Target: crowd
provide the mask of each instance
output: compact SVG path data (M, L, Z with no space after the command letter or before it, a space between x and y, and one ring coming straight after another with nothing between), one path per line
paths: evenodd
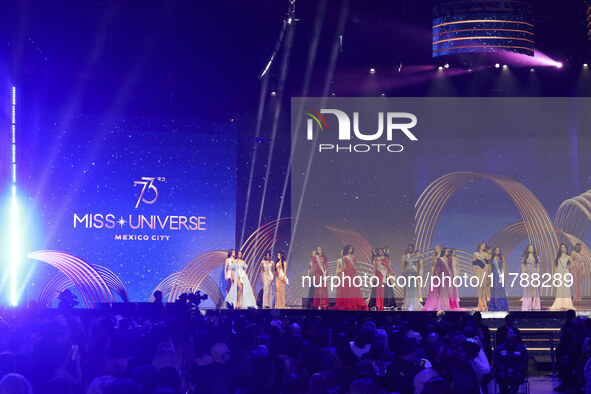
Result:
M528 356L518 330L508 317L506 326L498 330L494 352L490 330L482 323L480 314L416 314L413 321L404 321L398 313L386 314L372 320L355 314L297 314L285 316L274 310L227 310L204 314L190 308L181 308L171 313L155 305L151 311L127 316L99 312L82 314L75 309L49 315L38 312L6 317L0 321L0 393L87 393L92 394L143 393L364 393L433 394L437 393L486 394L494 378L502 393L515 393L527 374ZM591 353L588 339L589 321L572 318L565 324L559 355L563 385L556 389L574 392L583 389L586 361Z

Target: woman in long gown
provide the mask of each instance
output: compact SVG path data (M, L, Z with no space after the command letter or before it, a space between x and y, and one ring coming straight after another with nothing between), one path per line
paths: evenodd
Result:
M574 248L571 253L571 262L572 260L571 272L573 276L573 301L582 301L581 288L581 282L583 277L584 271L584 267L583 260L581 255L582 243L576 243Z
M363 300L360 288L354 285L354 279L357 275L356 258L354 254L353 247L350 245L346 245L343 250L343 273L341 277L343 280L341 292L342 297L338 298L334 309L343 310L368 310L368 306Z
M568 281L564 279L570 274L570 267L572 264L571 258L568 254L568 250L566 244L560 244L558 253L554 263L555 271L553 277L553 282L561 282L561 286L556 286L556 297L554 302L550 309L551 310L564 310L575 309L571 297L571 290L567 283Z
M312 279L314 275L313 266L314 262L313 260L317 250L313 250L311 256L312 256L308 264L308 269L306 275L310 280L310 285L308 289L308 297L306 302L303 306L307 309L312 309L313 307L313 303L315 288L314 284L312 283ZM302 278L302 281L304 281L304 278ZM302 282L302 286L303 284L305 282Z
M407 246L406 252L402 257L401 261L402 269L402 274L406 279L406 283L404 291L404 301L402 309L408 311L419 311L423 308L420 302L418 288L420 285L417 280L420 270L420 266L422 265L422 260L420 257L420 252L415 250L415 247L412 243Z
M460 276L459 258L457 257L456 250L453 250L452 257L452 265L453 273L454 277ZM456 299L458 306L460 303L460 298L458 293L457 299L457 301ZM457 294L457 289L456 292Z
M261 264L261 279L263 286L263 297L262 308L272 308L273 304L273 295L272 288L274 280L274 264L271 258L271 252L266 250L263 260Z
M344 270L343 256L343 252L342 248L339 252L340 256L337 260L336 267L336 271L335 273L336 277L343 279L342 278L342 274ZM338 304L338 299L343 297L342 296L342 286L340 285L336 287L336 293L335 300Z
M238 251L237 254L237 258L235 259L234 274L234 283L236 284L237 288L237 295L236 308L240 309L241 307L241 303L243 292L243 282L236 274L238 267L240 267L242 263L245 263L243 259L242 258L242 251Z
M277 252L277 261L275 264L275 274L276 278L275 285L275 308L285 308L285 291L288 280L286 274L286 265L285 256L283 252Z
M394 293L394 287L396 283L395 274L391 267L390 252L390 248L383 248L384 257L387 261L383 264L387 267L384 289L384 306L385 310L392 310L397 308L396 300Z
M377 286L371 286L370 298L368 302L368 308L373 311L378 309L377 307L377 303L376 299L377 295ZM374 248L371 252L371 261L373 265L373 275L376 276L378 257L379 253L378 252L378 248Z
M378 278L378 286L374 288L376 289L376 294L375 301L377 310L382 311L384 310L385 298L385 289L387 285L386 282L388 275L391 271L389 259L385 257L385 249L377 249L378 256L374 259L373 270L373 275Z
M432 277L439 277L440 281L439 286L434 286L432 282L428 283L429 291L426 302L422 310L425 311L437 311L441 310L446 311L459 309L459 305L457 303L457 293L456 289L451 282L453 278L452 259L453 250L448 248L444 248L442 253L436 260L433 270Z
M230 269L230 268L235 261L236 256L236 252L235 249L230 249L227 254L227 258L225 261L224 268L225 290L225 295L227 296L231 288L232 283L233 279L233 275Z
M489 260L490 256L486 252L487 246L485 242L480 242L473 256L474 257L473 264L473 274L478 278L479 286L477 289L478 305L478 311L487 311L487 289L490 285L488 280L488 276L490 273L490 267Z
M532 285L532 275L536 272L539 276L540 270L540 265L534 245L530 244L525 250L522 257L521 268L522 266L522 273L527 274L528 284L523 290L522 305L522 311L540 310L541 308L538 288Z
M433 274L437 260L442 253L443 252L441 244L436 244L430 260L431 263L430 268L430 273L427 274L427 278ZM425 302L426 298L428 294L428 289L424 288L422 285L418 290L419 296L419 300L421 303ZM425 265L427 264L422 264L419 271L419 275L424 279L426 279L424 273Z
M392 287L388 285L388 277L394 275L390 265L390 261L388 253L389 249L385 248L379 248L374 250L376 255L373 260L373 274L377 279L377 286L372 286L372 298L369 307L375 306L375 309L382 311L386 308L389 309L397 307Z
M316 309L328 309L329 304L328 295L328 289L326 285L326 279L328 272L328 263L327 258L321 246L317 247L315 255L313 255L312 260L313 267L312 269L314 277L313 280L314 292L313 307Z
M490 291L489 311L508 311L508 306L506 290L505 286L504 286L506 278L506 263L501 251L497 246L492 252L492 256L490 260L491 270L493 277L493 282Z
M238 257L232 265L231 270L233 277L232 285L226 297L225 302L232 305L237 309L257 308L256 298L252 286L246 273L248 266L241 258L242 254L239 250Z

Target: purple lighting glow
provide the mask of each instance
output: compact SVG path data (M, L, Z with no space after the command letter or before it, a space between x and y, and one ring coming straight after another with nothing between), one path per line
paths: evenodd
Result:
M547 55L538 50L534 50L534 55L533 57L515 53L506 52L499 55L501 59L511 65L520 65L526 67L552 67L561 68L563 67L563 63L557 60L553 59Z

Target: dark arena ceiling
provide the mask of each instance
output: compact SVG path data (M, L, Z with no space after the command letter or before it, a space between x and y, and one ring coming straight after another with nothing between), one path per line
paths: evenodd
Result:
M2 66L11 80L35 93L35 99L57 108L76 90L82 108L99 113L124 89L128 99L122 101L122 111L157 113L197 117L226 118L234 116L249 116L258 101L261 82L259 78L275 49L290 3L286 0L220 1L155 1L151 0L107 1L69 0L35 1L7 0L3 5L0 27ZM578 68L590 59L586 28L586 3L582 0L536 0L531 2L535 28L535 48L552 58L564 63L564 69L559 72L545 68L539 70L540 83L534 92L521 86L505 91L486 85L476 93L468 87L470 79L462 75L452 78L453 91L433 91L428 81L412 76L413 67L439 66L446 63L464 70L495 61L490 56L450 57L433 59L431 55L431 28L435 1L414 0L313 1L299 0L294 2L295 28L291 37L286 36L269 71L268 91L276 90L281 83L281 64L287 51L283 100L305 93L305 78L309 72L308 95L334 94L339 96L512 95L542 95L553 96L586 95L577 85ZM530 67L516 64L515 72L526 77ZM368 71L372 67L377 71L368 83ZM310 60L311 47L316 49L314 59ZM467 6L478 5L479 1L471 1Z

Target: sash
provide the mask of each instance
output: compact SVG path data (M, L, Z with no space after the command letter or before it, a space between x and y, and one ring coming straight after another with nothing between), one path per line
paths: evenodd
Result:
M354 263L352 258L348 256L345 256L346 259L349 260L350 263L357 273L357 269Z
M495 261L496 260L492 259L491 262L493 262L498 275L499 275L499 279L503 274L503 273L501 269L499 267L499 263L500 259Z
M273 276L272 267L273 269L272 263L270 260L268 264L264 259L262 263L263 263L264 271L263 276L267 279L271 281L273 280Z
M473 265L477 265L483 269L485 268L487 263L486 260L481 257L480 253L476 253L478 257L477 260L475 260L473 261Z
M571 256L573 264L577 269L582 265L582 258L580 254L575 251L573 251Z
M387 275L387 269L382 263L382 258L381 260L378 256L378 264L377 262L378 271L381 273L382 277L382 283L385 283Z
M326 275L326 271L322 263L322 259L317 255L313 257L315 258L317 264L320 268L322 272L322 276L324 277L328 276Z
M440 258L447 269L449 274L450 274L450 277L453 273L453 272L450 268L446 258L444 257L440 257Z
M417 274L417 267L414 261L420 259L416 258L417 254L414 254L415 257L410 256L412 255L408 254L403 255L404 260L407 273L409 276L408 272L409 270L413 272L413 274Z
M503 274L502 270L499 267L499 263L500 259L496 261L495 261L493 257L491 260L491 266L494 262L494 265L498 275L499 275L499 280L502 284L502 278ZM507 291L506 287L503 286L504 294L505 292L505 297L507 297ZM494 284L493 285L494 287Z
M406 254L405 255L405 260L406 266L408 266L412 264L414 265L414 258L408 253Z
M480 253L476 253L478 254L478 260L480 260L485 266L487 263L487 261L481 257Z
M562 261L562 257L558 259L559 264L560 263L562 270L567 271L568 269L568 258L567 260L566 267L565 265Z

